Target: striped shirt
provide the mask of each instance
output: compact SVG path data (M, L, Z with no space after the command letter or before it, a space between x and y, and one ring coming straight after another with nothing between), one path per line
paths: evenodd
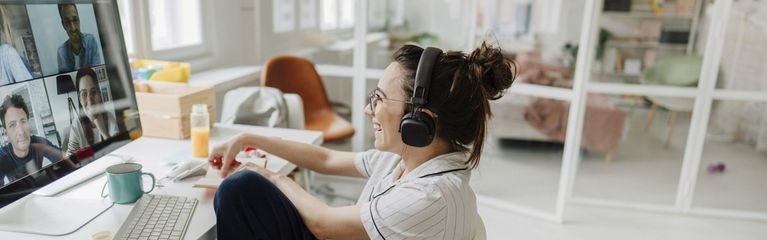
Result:
M374 150L357 153L354 164L360 173L369 179L357 203L360 207L360 216L368 236L372 239L471 239L476 231L484 232L479 222L475 195L469 184L471 172L465 166L466 155L459 153L450 153L438 156L422 164L400 179L396 179L402 172L404 166L400 156L396 154Z

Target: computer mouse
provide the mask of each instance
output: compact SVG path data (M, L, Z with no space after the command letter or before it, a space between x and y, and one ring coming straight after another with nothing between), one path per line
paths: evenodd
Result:
M171 168L167 173L166 171L166 177L172 179L176 181L180 180L186 177L198 175L197 173L207 165L207 162L203 160L192 159L190 160L178 163Z

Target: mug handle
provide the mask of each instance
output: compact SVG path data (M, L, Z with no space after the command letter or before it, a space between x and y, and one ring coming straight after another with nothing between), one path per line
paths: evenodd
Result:
M101 192L101 194L100 194L102 198L105 198L110 195L108 194L104 195L105 190L108 183L108 181L106 181L103 186Z
M151 192L152 192L155 187L155 183L156 183L154 175L151 173L146 172L142 172L142 175L146 175L150 177L151 177L152 180L151 189L143 193L147 194Z

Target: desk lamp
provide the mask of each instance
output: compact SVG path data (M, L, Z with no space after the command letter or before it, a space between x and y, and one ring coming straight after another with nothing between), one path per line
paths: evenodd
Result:
M69 113L69 122L71 127L73 121L72 116L73 118L73 113L76 109L74 105L73 101L70 96L69 93L77 91L75 87L71 76L67 74L63 74L56 77L57 87L57 94L59 95L63 94L67 94L68 107Z

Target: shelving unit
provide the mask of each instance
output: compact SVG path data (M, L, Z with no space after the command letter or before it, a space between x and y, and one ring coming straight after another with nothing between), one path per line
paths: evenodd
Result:
M650 10L649 2L634 1L631 11L602 11L599 27L605 29L612 34L604 44L604 56L598 61L600 67L595 69L594 80L601 82L639 83L639 74L645 69L664 56L679 54L691 54L695 44L699 19L703 0L694 0L694 8L688 13L673 13L657 14ZM673 33L684 34L688 33L686 41L680 40L679 35L673 37ZM634 66L628 72L624 66L629 62Z

